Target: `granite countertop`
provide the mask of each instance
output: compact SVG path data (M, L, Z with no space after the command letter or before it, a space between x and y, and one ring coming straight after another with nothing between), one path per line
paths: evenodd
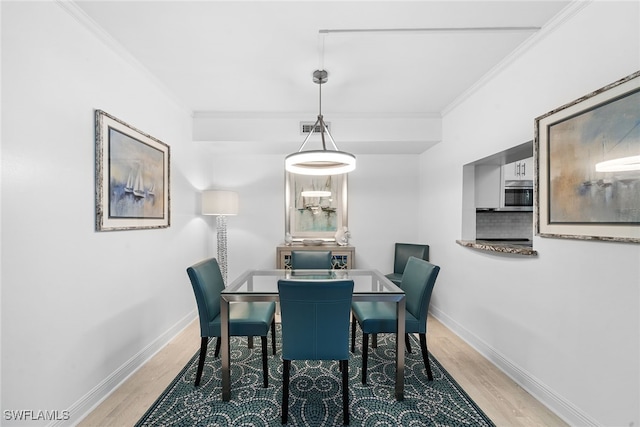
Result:
M519 244L500 242L495 242L480 240L456 240L456 243L462 246L486 251L529 256L537 256L538 253L531 247Z

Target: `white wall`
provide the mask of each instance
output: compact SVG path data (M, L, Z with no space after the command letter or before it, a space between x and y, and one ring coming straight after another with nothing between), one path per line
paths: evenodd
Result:
M112 51L54 2L2 2L2 409L72 409L72 417L78 417L195 315L195 305L184 267L215 252L213 219L200 217L198 191L207 188L236 189L241 195L241 215L229 219L229 278L250 267L272 267L275 262L275 248L284 234L284 160L278 156L216 154L215 146L191 142L191 117L149 81L148 77ZM442 266L433 301L434 313L574 424L628 425L640 423L638 379L640 252L639 245L535 238L539 258L490 255L455 245L461 233L462 165L533 138L533 118L639 69L638 2L587 3L583 9L444 117L444 141L421 156L358 156L358 169L349 176L349 222L357 255L357 266L391 270L394 241L430 243L432 261ZM172 226L168 229L101 233L94 232L94 148L93 109L100 108L171 145Z
M552 31L546 30L527 53L516 59L491 80L446 114L443 121L443 142L421 156L420 237L431 245L432 261L442 267L432 302L432 312L573 425L636 426L640 423L640 342L640 245L534 237L534 248L539 251L539 257L503 256L462 247L454 243L461 235L462 184L463 165L532 139L534 118L640 69L640 4L636 2L594 2L580 4L576 13Z
M348 214L349 226L352 236L350 243L356 247L356 268L375 268L383 272L390 272L393 267L393 244L397 241L418 242L418 157L411 155L358 155L357 160L357 169L348 175ZM285 177L283 156L259 155L217 155L214 148L210 148L211 170L210 183L206 188L232 189L239 192L240 202L240 215L229 218L227 222L229 277L230 281L248 268L274 268L276 263L276 246L284 241L284 191ZM210 255L215 255L215 234L211 234ZM210 222L212 233L216 233L213 217Z
M190 143L191 117L149 81L149 77L122 59L55 2L2 2L2 405L2 410L69 410L74 423L86 410L196 316L195 304L185 267L206 254L208 225L196 213L197 198L194 187L205 180L207 173ZM102 109L171 146L171 225L170 229L106 232L94 232L94 109ZM21 424L6 419L3 411L1 425Z
M74 423L195 316L195 300L184 268L199 260L216 254L214 218L200 216L199 191L210 188L237 190L240 196L240 215L228 218L229 279L249 268L274 268L277 247L284 239L284 156L249 154L220 154L215 144L191 142L191 117L150 81L150 77L127 61L55 2L2 2L2 10L2 410L72 410L70 423ZM171 227L167 229L111 232L94 232L94 109L102 109L171 146ZM358 156L358 169L349 176L349 219L357 265L391 272L394 241L418 242L418 194L419 157L410 155ZM2 425L17 424L3 418Z

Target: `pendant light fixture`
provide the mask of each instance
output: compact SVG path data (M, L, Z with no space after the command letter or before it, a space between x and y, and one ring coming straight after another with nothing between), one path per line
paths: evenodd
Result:
M289 172L297 174L310 175L331 175L347 173L355 170L356 164L355 155L339 150L324 121L322 113L322 96L321 92L322 84L326 83L328 79L328 74L326 70L316 70L313 74L313 81L319 85L319 113L316 121L302 144L297 152L289 155L285 159L285 169ZM304 150L305 146L317 128L319 131L322 142L322 150ZM333 148L327 148L325 136L327 136Z

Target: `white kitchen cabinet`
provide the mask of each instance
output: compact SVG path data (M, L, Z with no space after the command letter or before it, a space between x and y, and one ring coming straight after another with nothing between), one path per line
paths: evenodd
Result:
M503 166L503 181L518 180L534 180L534 165L533 156L522 160L507 164Z
M501 185L501 167L498 165L475 165L475 208L499 208L501 199L500 194L502 186Z

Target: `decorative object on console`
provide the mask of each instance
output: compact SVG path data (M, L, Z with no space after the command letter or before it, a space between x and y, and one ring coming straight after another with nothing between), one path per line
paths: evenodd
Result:
M286 233L285 234L285 244L287 245L291 245L293 241L292 235L288 232Z
M96 147L96 231L166 228L170 226L170 190L169 185L170 149L168 145L149 135L145 134L122 121L100 110L95 110Z
M319 246L323 244L324 242L323 240L315 239L304 239L302 242L304 246Z
M351 236L350 232L346 226L344 226L336 232L335 236L335 240L337 244L341 246L345 246L349 244L349 239Z
M288 172L306 175L331 175L348 173L356 169L356 160L354 155L339 150L324 120L322 113L322 84L328 82L328 72L325 70L316 70L313 74L313 81L319 85L319 112L317 119L310 132L307 136L297 152L289 155L285 159L285 168ZM303 150L316 129L319 129L322 143L322 150ZM327 149L325 137L325 133L334 148Z
M640 75L639 71L535 119L536 128L535 157L538 173L536 177L536 235L546 237L640 242L640 199L638 195L640 184Z
M227 284L227 228L226 217L230 215L237 215L239 211L239 202L238 193L231 191L208 190L202 192L202 215L216 215L217 245L217 258L225 285Z

